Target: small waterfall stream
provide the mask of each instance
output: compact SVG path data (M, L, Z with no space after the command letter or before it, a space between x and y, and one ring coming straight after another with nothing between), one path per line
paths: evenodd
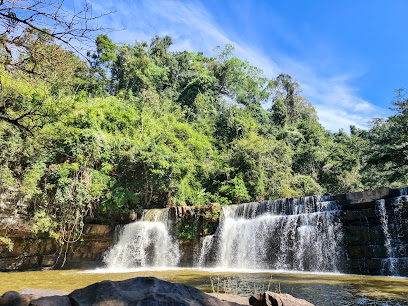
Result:
M169 231L169 227L168 209L154 209L145 211L141 220L127 225L124 227L117 243L107 254L104 259L108 269L125 269L141 267L176 267L179 261L180 255L178 243L174 240Z
M385 199L380 200L376 201L377 211L379 215L381 223L381 227L384 235L384 246L386 249L387 255L387 259L382 261L382 274L387 273L384 271L388 270L391 275L396 275L397 273L396 268L397 270L395 259L395 248L392 247L391 243L391 239L392 239L389 227L389 222L388 217L385 206Z
M207 266L207 263L208 259L212 254L211 255L211 250L213 250L214 246L214 240L215 242L214 235L209 235L204 238L200 252L198 263L198 267L203 267Z
M402 217L403 203L408 201L408 188L404 188L400 190L400 196L389 200L382 199L375 201L376 212L379 217L384 238L384 246L386 250L387 258L383 259L381 263L381 275L399 275L399 267L402 261L408 264L408 256L406 248L400 239L401 235L404 231L402 223L408 222Z

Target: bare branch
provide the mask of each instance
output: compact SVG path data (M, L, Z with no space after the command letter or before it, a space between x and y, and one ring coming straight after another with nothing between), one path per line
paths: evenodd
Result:
M80 51L83 47L90 46L94 42L97 32L106 32L112 29L102 27L96 24L96 21L102 17L112 13L110 12L94 16L93 17L91 4L85 2L83 8L79 11L69 11L63 7L63 0L10 0L6 1L2 0L0 8L0 41L3 42L4 47L11 51L13 55L18 55L19 52L18 48L25 47L21 42L21 38L25 32L34 30L64 45L82 56ZM12 59L16 60L17 56Z
M82 70L80 60L74 54L85 57L80 51L94 44L97 33L111 30L97 25L97 20L111 12L94 16L92 12L92 8L88 2L84 2L84 6L79 11L69 10L63 6L63 0L0 0L0 66L10 73L14 73L30 82L35 82L35 78L58 86L75 80L77 68ZM37 108L29 105L22 107L16 99L6 95L1 87L0 89L0 121L8 122L18 128L22 132L31 134L31 130L42 126L45 119L48 115L41 108L44 102Z

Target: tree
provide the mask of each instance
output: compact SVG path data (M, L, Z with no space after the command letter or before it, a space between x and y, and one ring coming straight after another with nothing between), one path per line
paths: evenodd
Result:
M55 97L60 93L64 92L65 94L76 90L82 86L87 70L87 65L70 51L65 50L59 46L48 40L41 33L35 32L29 35L25 35L24 38L30 48L28 54L22 53L19 55L21 60L20 65L21 70L6 70L0 66L0 121L4 121L18 129L25 134L32 134L33 130L42 127L47 120L54 119L58 114L55 112L56 108L51 104L56 102Z
M248 106L252 104L262 104L268 101L272 92L273 82L264 76L262 70L256 67L250 65L247 61L243 61L233 55L234 47L228 44L225 49L218 53L217 64L214 68L214 76L219 80L218 85L219 85L218 92L232 99L237 103L244 106Z
M400 185L404 185L408 183L408 97L404 89L399 89L396 96L392 102L393 108L397 113L385 119L377 119L373 120L371 129L368 134L369 141L367 155L367 164L364 171L369 171L375 169L381 174L378 180L382 186L388 186L391 184Z
M77 51L79 50L78 44L85 44L89 47L89 43L93 41L93 33L103 30L102 27L93 25L94 21L103 15L93 16L91 7L87 2L82 9L77 12L72 12L63 8L63 0L0 0L0 40L2 51L1 63L9 68L15 68L20 66L19 58L19 54L24 53L30 53L31 47L24 38L26 34L34 31L51 39L59 42Z
M71 82L77 70L86 69L86 65L70 52L66 51L62 47L68 48L79 54L79 45L87 45L91 42L95 32L103 29L102 27L94 26L93 22L101 16L92 16L91 7L87 3L79 12L74 12L64 9L62 0L0 0L0 61L3 77L5 72L12 73L14 79L30 77L30 81L34 83L40 79L50 83L59 83L62 79ZM10 99L3 91L4 87L0 86L1 95L0 120L7 122L24 132L31 132L32 128L38 124L27 125L27 121L34 122L41 116L41 107L45 101L38 101L36 107L25 108L23 102ZM58 89L62 84L57 84ZM65 73L69 70L73 73ZM16 113L15 109L20 109Z

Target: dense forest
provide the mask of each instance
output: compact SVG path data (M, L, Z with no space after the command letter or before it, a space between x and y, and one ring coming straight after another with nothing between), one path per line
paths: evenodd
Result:
M168 52L173 40L169 37L154 37L151 42L137 41L132 45L117 45L106 35L98 35L94 49L88 52L86 59L62 47L54 40L40 31L30 30L21 35L19 52L9 53L5 44L1 47L0 130L0 195L29 204L30 210L43 228L52 228L61 220L77 223L83 216L103 211L124 211L180 205L203 205L213 202L225 204L318 194L332 194L384 187L396 187L408 184L408 100L403 90L398 90L391 104L394 114L386 119L373 119L369 131L350 126L350 131L329 132L323 128L311 103L301 95L301 87L290 75L282 74L268 80L261 70L234 56L234 48L230 45L215 50L212 57L193 52Z

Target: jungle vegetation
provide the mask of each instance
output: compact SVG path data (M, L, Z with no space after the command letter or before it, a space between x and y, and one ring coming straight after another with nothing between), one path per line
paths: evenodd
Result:
M217 49L212 57L193 52L169 52L172 38L155 36L150 42L138 41L133 44L117 45L105 34L98 36L86 59L66 49L48 32L28 28L18 38L19 49L11 54L7 48L7 32L1 37L5 41L0 48L0 193L28 204L41 230L64 236L67 242L78 238L67 234L73 228L82 226L84 216L102 212L140 210L146 208L186 205L204 205L214 202L223 204L312 195L332 194L384 187L398 187L408 184L408 100L404 90L398 90L392 105L394 112L389 118L373 119L369 131L350 126L350 131L329 132L320 124L313 104L303 97L299 84L289 75L281 74L272 79L267 78L260 69L235 56L233 46Z

